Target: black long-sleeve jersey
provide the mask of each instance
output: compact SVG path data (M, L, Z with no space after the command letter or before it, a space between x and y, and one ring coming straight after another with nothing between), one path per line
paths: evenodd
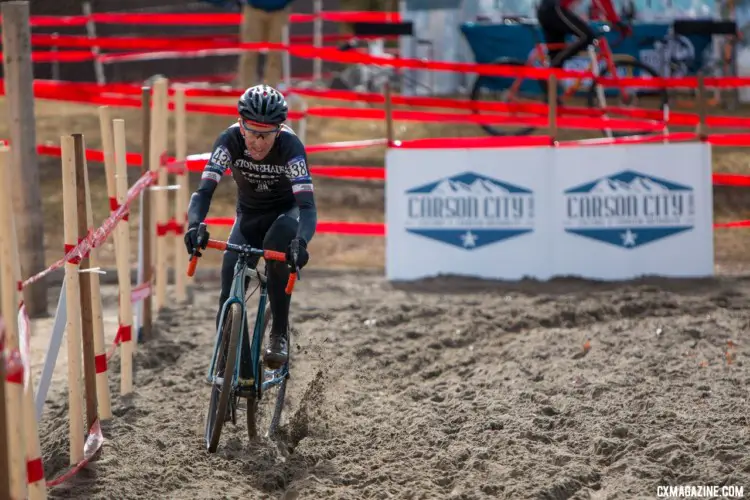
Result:
M296 204L299 208L298 236L308 242L313 238L317 222L317 212L315 204L312 179L309 172L305 147L292 129L284 125L268 155L260 163L253 160L246 148L239 124L235 123L224 131L215 141L211 156L204 169L198 189L192 194L188 210L188 225L199 224L206 218L213 194L219 182L229 167L237 186L237 210L241 213L259 213L288 210Z

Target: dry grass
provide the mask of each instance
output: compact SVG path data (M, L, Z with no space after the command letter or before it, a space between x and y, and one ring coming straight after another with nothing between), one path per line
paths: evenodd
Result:
M316 180L320 218L325 220L384 221L384 191L381 183L345 181L321 178ZM73 133L83 133L88 148L101 149L97 106L36 100L37 142L59 145L60 136ZM357 237L318 234L311 244L312 266L382 268L384 264L385 247L383 238ZM48 264L61 257L62 239L62 196L60 163L58 158L40 157L40 166L45 224L45 245ZM308 119L307 144L385 137L385 124L381 121L312 118ZM217 134L233 121L233 117L191 113L188 117L188 153L209 152ZM397 122L395 130L398 139L433 137L481 136L485 133L472 124ZM724 188L715 190L715 220L722 221L750 218L750 199L743 190ZM385 147L374 147L364 149L311 155L310 162L316 164L383 166ZM745 249L750 241L746 230L717 230L715 239L717 261L747 261ZM715 148L713 152L713 168L715 172L750 173L750 153L743 148ZM90 174L95 221L99 222L108 216L106 185L102 165L91 163ZM141 109L112 108L112 117L125 119L128 151L140 152L141 136ZM217 189L210 212L210 216L230 216L234 213L235 187L227 178ZM558 138L565 140L600 136L597 131L561 130ZM339 107L353 104L338 101L307 99L308 106ZM113 244L109 242L102 249L103 266L114 266ZM215 266L221 261L218 252L210 252L200 266ZM750 116L747 106L732 112L715 109L714 114L741 116ZM235 99L196 99L196 102L233 105ZM224 238L228 235L229 227L215 227L212 237ZM170 154L174 154L174 128L170 126L169 136ZM138 238L136 224L131 224L131 241L135 244ZM130 184L139 176L139 169L129 169ZM199 174L189 176L191 190L197 186ZM8 130L0 123L0 137L8 137ZM138 214L138 206L133 208L133 218ZM4 107L4 100L0 99L0 106Z

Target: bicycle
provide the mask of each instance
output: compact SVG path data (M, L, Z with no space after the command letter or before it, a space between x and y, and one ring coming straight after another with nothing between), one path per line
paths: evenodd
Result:
M238 254L230 296L222 305L221 320L217 329L213 353L206 379L211 388L211 394L204 436L207 449L210 453L216 452L224 423L230 420L236 425L236 416L240 397L247 400L247 423L248 435L251 440L258 436L258 409L265 392L274 386L278 386L273 413L266 436L273 436L280 422L284 402L287 380L290 375L289 360L280 368L273 370L264 369L261 356L263 340L271 317L270 306L267 302L267 265L262 273L249 266L249 259L256 256L263 257L265 261L287 262L286 253L254 248L248 245L241 245L206 238L206 225L202 223L197 230L198 248L191 256L188 269L188 276L193 276L200 256L200 249L210 248L223 251L230 251ZM255 377L240 385L238 360L241 359L246 325L246 306L245 291L253 278L257 279L259 291L258 306L250 346L250 363ZM299 270L290 273L285 292L290 295L299 276Z
M611 75L615 79L626 77L646 76L657 79L659 75L653 68L627 55L615 55L604 35L609 32L609 27L605 25L602 29L596 32L594 43L587 48L589 60L588 65L582 70L595 76L585 91L588 108L598 108L603 112L607 108L604 88L596 83L597 78ZM475 81L469 98L474 102L486 101L482 97L483 90L495 88L502 91L501 101L510 104L523 104L523 100L547 104L548 92L547 80L522 77L493 77L480 75ZM505 57L494 60L491 64L525 67L541 66L550 67L550 61L546 49L566 46L568 44L549 44L539 40L534 25L507 18L506 22L515 22L527 26L534 31L536 42L526 61ZM479 124L488 134L497 136L506 135L518 136L531 134L538 127L529 125L514 131L500 128L489 124ZM561 93L558 85L558 105L572 98L590 79L581 75ZM633 88L615 88L606 90L607 94L620 92L622 105L632 105L638 101L638 90ZM667 89L641 89L643 96L656 93L658 97L658 110L664 111L667 104ZM652 132L613 132L603 129L606 134L612 136L616 135L647 134ZM526 83L525 90L532 95L525 99L519 94L523 91L524 79L532 80ZM597 52L601 53L605 65L597 58ZM611 45L615 47L624 40L621 38ZM473 107L474 114L480 114L478 107ZM510 84L504 83L510 80Z

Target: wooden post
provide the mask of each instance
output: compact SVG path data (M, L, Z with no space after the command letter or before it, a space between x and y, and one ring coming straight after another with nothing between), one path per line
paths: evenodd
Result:
M117 223L113 236L120 294L120 320L118 332L125 334L128 340L124 341L120 337L121 369L121 394L127 394L132 391L132 359L134 348L132 337L132 312L127 318L123 318L123 295L127 287L127 300L130 305L131 287L129 267L130 244L128 222L126 218ZM111 211L116 211L124 200L126 194L120 195L120 183L123 182L127 192L127 173L125 169L121 174L119 162L123 162L122 168L126 168L126 157L124 137L118 138L114 135L112 125L118 120L112 120L108 106L99 107L100 115L100 124L104 154L107 188ZM121 259L125 259L126 272L124 276L121 268ZM122 152L118 151L117 140L122 143L119 147L123 148ZM123 158L117 158L120 153Z
M91 281L87 275L80 280L81 330L82 334L84 379L87 422L86 429L90 428L98 417L97 403L96 376L94 338L94 320L92 312L92 296ZM76 187L78 230L79 238L83 238L88 232L89 228L88 223L86 183L86 174L85 143L82 133L74 133ZM87 270L91 268L89 255L84 255L80 264L80 270Z
M79 267L78 263L67 261L65 265L65 278L67 301L67 321L66 328L68 355L69 434L70 452L69 458L71 466L83 460L84 446L83 417L82 413L83 405L81 389L81 308L78 300L80 296ZM78 227L76 193L75 150L74 140L73 136L62 136L61 140L62 158L63 201L64 209L64 237L66 253L78 244Z
M5 359L4 353L0 352L0 498L11 498L11 490L10 477L11 473L10 464L10 459L12 454L9 447L7 410L6 399L6 382ZM3 317L0 315L0 340L5 338L5 329ZM7 245L4 235L0 235L0 247ZM5 344L2 340L0 344Z
M101 59L99 58L100 52L100 48L96 46L91 48L91 52L94 57L94 67L97 83L103 86L106 82L103 64ZM82 7L83 15L89 18L86 24L86 29L89 40L97 37L95 24L92 17L92 8L91 1L84 1Z
M556 75L550 75L548 82L548 92L549 132L552 144L556 143L558 130L557 123L557 97L558 89Z
M7 446L9 458L9 468L0 472L9 476L11 498L27 498L26 452L23 409L23 379L8 380L4 377L2 381L5 385L7 430ZM14 270L14 253L10 246L10 242L6 240L0 247L0 305L5 317L5 348L8 353L19 348L17 316L18 301L16 297L17 285ZM14 214L11 198L12 187L10 171L8 166L11 155L8 147L1 147L0 152L0 225L5 228L12 228ZM4 231L3 237L9 237L9 231ZM4 352L0 359L4 363Z
M698 93L697 91L699 123L696 128L696 132L700 141L704 141L707 139L708 131L707 132L706 118L707 110L706 93L704 80L704 76L702 72L698 72L697 78L698 82Z
M107 420L112 418L111 401L108 378L107 357L104 333L104 326L99 274L93 271L90 275L91 299L91 313L93 324L97 403L99 418ZM86 223L89 230L94 230L93 214L87 164L84 154L84 181L86 197L86 212L87 216ZM102 143L108 142L109 146L103 148L105 156L104 161L110 164L110 169L114 172L114 154L113 150L111 128L101 126ZM96 248L91 250L89 264L91 268L95 269L100 267L99 253L100 249ZM100 120L108 119L108 110L100 109ZM108 137L104 138L107 132ZM100 121L100 126L104 124Z
M0 10L3 20L2 38L3 52L3 69L5 88L5 102L10 130L10 137L13 175L8 184L15 186L13 190L14 215L18 226L22 274L28 277L45 270L44 231L36 141L29 15L29 1L3 2ZM27 310L31 318L47 316L47 282L43 278L26 290Z
M175 148L177 161L185 161L187 156L186 107L185 89L181 87L176 90L175 97ZM175 278L176 300L183 303L187 300L186 287L186 272L188 261L188 255L185 249L183 234L177 233L174 238L175 266L174 272ZM182 173L177 175L179 188L176 194L175 213L175 219L186 231L187 217L187 210L189 202L189 173L185 164Z
M33 376L30 369L23 377L23 413L25 436L25 460L26 464L28 496L29 500L41 500L46 499L47 493L38 429L38 423L34 401L33 382ZM18 246L16 242L15 221L11 218L11 225L8 230L9 238L8 245L11 249L13 266L14 279L18 286L18 295L16 299L19 306L19 346L22 353L30 353L30 340L32 335L30 323L26 321L24 290L21 285L22 279ZM24 312L20 314L22 307Z
M323 0L313 0L313 13L314 17L313 24L313 45L317 48L323 48L323 21L322 17L323 5ZM318 84L322 79L322 59L317 57L313 59L313 83Z
M392 114L392 101L390 83L386 82L384 85L385 109L386 130L387 144L388 147L392 147L394 142L394 134Z
M116 255L119 289L120 327L122 332L120 353L121 357L121 395L129 394L132 390L133 345L132 330L132 322L133 318L131 298L130 253L129 224L128 220L121 220L116 227L119 244L116 250ZM120 206L125 203L128 189L125 129L123 119L115 119L113 122L117 193L117 201Z
M143 301L142 317L143 325L142 335L144 340L150 338L152 329L154 276L153 269L153 234L151 223L152 217L150 189L146 189L142 194L143 200L142 206L143 210L141 217L143 229L143 246L142 250L143 266L143 283L149 283L151 292ZM141 148L142 164L141 171L142 175L150 170L150 165L151 105L151 89L143 86L141 90L142 132L142 144Z
M159 235L158 227L168 222L168 191L166 190L168 181L168 174L162 163L166 155L167 141L168 97L167 79L159 77L154 83L153 105L151 109L150 136L150 169L158 173L158 189L151 189L155 203L155 215L152 235L157 234L156 247L156 279L155 308L157 312L164 306L166 301L167 273L169 262L167 254L168 246L168 240L163 236Z

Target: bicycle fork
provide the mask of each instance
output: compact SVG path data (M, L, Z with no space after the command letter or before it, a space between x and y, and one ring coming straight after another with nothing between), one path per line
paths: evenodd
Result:
M600 74L600 70L597 59L595 46L592 44L587 47L587 49L591 62L592 71L594 75L594 84L596 87L597 98L600 106L603 111L606 110L606 101L603 87L598 82ZM605 132L608 138L612 138L613 136L611 129L605 127ZM604 111L603 118L606 122L608 118Z
M224 342L224 329L226 317L226 313L230 308L231 304L235 302L242 304L238 299L234 300L230 299L223 304L220 319L215 338L213 353L208 369L206 377L206 382L210 385L216 384L218 377L214 376L217 361L219 358L219 350L222 346ZM238 380L239 374L239 362L237 362L235 366L233 377L234 381ZM238 361L242 346L242 340L240 337L235 355ZM242 306L242 323L245 319L245 308ZM231 353L226 353L228 358ZM231 331L227 333L231 336Z

